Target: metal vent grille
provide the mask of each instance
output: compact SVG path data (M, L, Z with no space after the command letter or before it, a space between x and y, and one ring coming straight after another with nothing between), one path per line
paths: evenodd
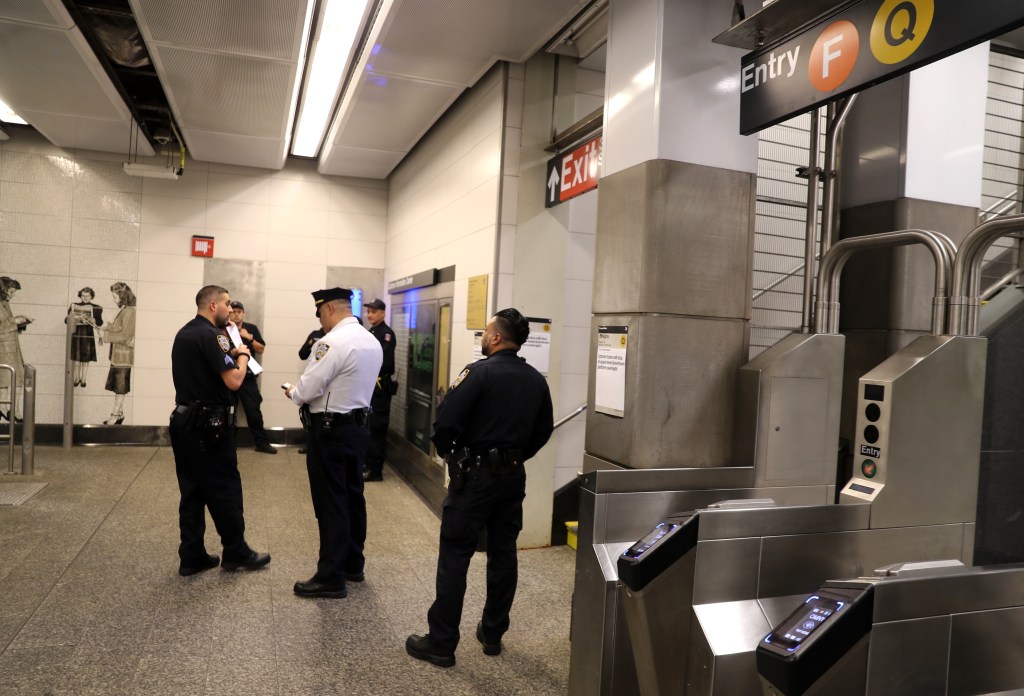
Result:
M206 0L130 0L136 16L144 20L153 43L289 61L297 60L306 4L305 0L236 0L213 2Z
M1024 58L999 52L995 45L990 55L988 94L987 98L982 196L980 219L984 221L1000 215L1024 213L1024 105ZM1015 240L1004 238L997 241L986 253L983 269L983 286L1001 277L1021 264Z
M753 298L749 358L754 357L793 331L800 328L802 309L804 246L806 212L807 180L796 176L797 167L807 167L810 138L811 114L805 114L760 132L753 272ZM824 149L824 118L821 119L819 153ZM819 166L823 165L823 154L819 154Z
M74 24L67 12L57 3L56 11L49 9L46 2L27 2L23 0L0 0L0 19L39 24L66 29L71 28Z
M290 89L296 68L293 64L247 58L242 56L208 53L164 47L154 50L154 57L159 61L169 98L182 126L187 129L223 132L228 123L232 134L260 137L282 137L287 123Z
M23 504L44 488L48 483L0 483L0 506L17 506Z
M82 59L68 32L41 27L0 22L0 63L7 67L0 72L0 93L13 108L27 107L33 110L61 114L69 114L69 105L73 105L73 115L125 122L124 142L128 142L126 109L119 113L105 91L99 85L97 77Z
M534 52L553 26L562 26L563 18L570 17L588 3L577 0L522 0L517 3L469 2L457 0L434 1L430 2L403 2L394 22L386 31L379 43L381 48L372 61L373 71L411 76L426 80L461 84L467 87L483 74L493 61L483 61L484 56L521 63ZM452 34L457 27L457 40ZM442 36L453 40L439 40Z

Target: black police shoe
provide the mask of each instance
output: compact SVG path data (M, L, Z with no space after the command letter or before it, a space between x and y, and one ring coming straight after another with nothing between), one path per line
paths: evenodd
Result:
M266 553L260 553L252 550L248 557L238 560L230 560L226 558L221 563L222 568L227 571L248 570L258 570L267 566L271 559L270 555Z
M478 622L476 629L476 637L483 647L483 652L485 655L494 656L500 655L502 650L501 639L495 642L491 642L486 639L483 633L482 622Z
M363 471L363 478L364 482L373 482L382 481L383 479L382 473L375 473L368 470Z
M268 443L262 443L255 446L255 451L266 454L277 454L277 449Z
M364 572L345 572L344 576L346 580L351 582L358 583L364 582L365 578Z
M322 583L312 578L309 580L296 582L293 589L295 594L303 597L320 598L343 598L347 596L347 591L344 585L334 585Z
M179 567L179 575L184 576L190 576L209 569L215 568L220 562L220 557L213 554L207 554L204 558L186 562L182 561Z
M413 634L408 637L406 643L406 650L409 655L417 659L429 662L439 667L448 668L454 666L456 659L454 654L443 652L432 640L429 635L421 635Z

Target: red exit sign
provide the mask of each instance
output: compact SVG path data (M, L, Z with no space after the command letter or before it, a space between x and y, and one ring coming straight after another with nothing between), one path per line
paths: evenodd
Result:
M205 257L213 257L214 253L214 238L210 236L193 236L192 241L191 252L192 256Z
M545 199L545 207L552 207L597 187L598 172L602 153L602 137L598 135L570 152L548 160Z

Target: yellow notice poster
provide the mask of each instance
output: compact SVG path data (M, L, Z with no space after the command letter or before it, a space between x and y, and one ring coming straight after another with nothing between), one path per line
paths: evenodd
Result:
M467 304L466 328L470 330L485 330L488 321L487 312L488 275L469 277Z

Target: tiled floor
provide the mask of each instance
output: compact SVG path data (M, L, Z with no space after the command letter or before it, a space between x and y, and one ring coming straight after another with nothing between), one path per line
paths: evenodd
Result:
M425 632L425 613L432 599L438 530L438 518L388 469L385 482L367 485L369 516L366 583L349 585L348 599L312 600L295 597L291 585L314 572L318 541L302 456L288 448L273 456L240 451L248 539L255 548L274 556L267 572L227 573L217 569L185 579L177 576L177 487L169 448L37 448L35 475L26 479L50 484L21 507L0 507L0 692L5 696L75 694L266 694L281 695L566 694L569 650L568 632L574 558L568 546L520 552L520 587L501 657L484 657L472 633L483 604L483 555L472 564L457 665L446 671L407 657L403 641L410 632ZM220 550L211 523L206 544L212 553Z

